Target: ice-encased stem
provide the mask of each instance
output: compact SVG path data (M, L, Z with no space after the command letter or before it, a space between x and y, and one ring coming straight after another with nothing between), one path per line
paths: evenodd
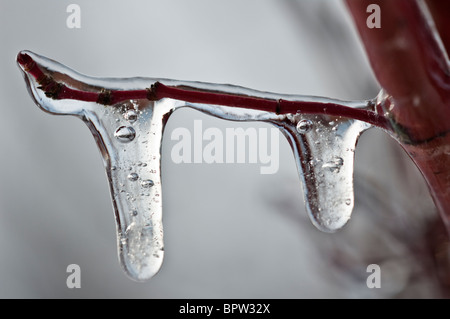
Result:
M353 108L358 116L368 116L367 121L384 125L384 121L364 102L348 103L324 98L266 93L235 86L145 78L113 79L92 78L80 74L56 62L30 52L21 52L19 56L19 65L24 73L28 88L37 105L45 111L54 114L78 116L87 123L102 154L110 186L116 220L119 257L122 265L128 275L135 280L144 281L155 275L161 267L164 251L162 217L161 171L161 146L165 124L171 114L178 108L189 107L222 119L237 121L256 121L270 123L279 127L288 138L294 152L301 178L305 183L305 198L312 221L321 230L331 232L341 228L350 218L353 206L353 168L354 150L359 136L370 124L334 114L341 109L347 117ZM298 122L307 119L312 125L308 131L297 130ZM160 83L163 90L149 90L150 85ZM310 114L316 105L320 115ZM294 113L282 113L282 110L298 110ZM112 95L104 92L115 92L115 101ZM164 93L173 97L156 96ZM246 102L251 104L250 108L244 108ZM261 108L257 107L259 102L265 104ZM83 99L75 99L81 94ZM326 115L328 110L334 115ZM307 114L303 115L302 106ZM186 93L186 99L181 98Z

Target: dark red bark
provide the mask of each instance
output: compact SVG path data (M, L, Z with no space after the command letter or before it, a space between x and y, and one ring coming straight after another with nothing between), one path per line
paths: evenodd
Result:
M418 1L414 0L347 0L348 7L353 17L375 74L380 84L390 96L390 103L385 105L384 110L391 121L398 136L399 141L425 177L436 205L450 233L450 80L449 63L445 47L441 45L437 34ZM433 6L431 11L436 19L444 43L448 48L450 33L448 18L448 1L427 1ZM366 11L368 4L379 4L381 11L381 28L368 28L366 21L369 15Z

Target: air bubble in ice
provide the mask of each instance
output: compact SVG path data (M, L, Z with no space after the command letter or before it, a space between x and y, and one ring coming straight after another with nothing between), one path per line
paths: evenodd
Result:
M137 112L133 109L130 109L124 113L124 117L129 123L133 123L137 120L138 116Z
M130 173L128 176L128 180L133 181L139 180L138 179L139 177L137 173Z
M145 180L141 182L141 186L145 188L149 188L153 186L154 186L154 182L151 180Z
M341 157L337 156L334 156L331 160L327 162L322 165L322 168L327 169L328 169L333 172L338 173L344 162L344 161Z
M126 143L130 142L135 139L136 133L136 132L132 127L128 126L121 126L115 131L114 136L121 142Z
M301 134L304 134L311 130L312 126L313 126L313 122L310 120L300 120L297 124L297 132Z

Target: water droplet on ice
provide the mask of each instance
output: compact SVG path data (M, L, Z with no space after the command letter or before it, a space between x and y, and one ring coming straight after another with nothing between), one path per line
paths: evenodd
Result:
M115 131L114 136L121 142L125 143L130 142L134 139L136 135L136 131L131 127L127 126L121 126Z
M307 120L303 119L305 120L300 120L297 124L297 129L298 133L302 134L306 133L311 130L312 126L313 126L313 122L311 120Z
M149 188L153 186L154 186L154 182L151 180L145 180L141 182L141 186L145 188Z
M128 180L133 181L139 180L137 179L139 178L138 174L134 173L130 173L128 176Z

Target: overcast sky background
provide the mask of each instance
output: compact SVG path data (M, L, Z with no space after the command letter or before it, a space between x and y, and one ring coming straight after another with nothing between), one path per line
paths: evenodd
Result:
M125 77L140 76L234 84L264 91L324 96L352 100L374 98L379 90L344 5L339 0L257 1L202 1L76 1L81 8L81 29L69 29L66 25L68 1L48 1L0 0L0 105L2 112L0 150L0 298L275 298L437 296L436 280L433 276L411 283L415 273L414 257L405 245L435 212L420 175L395 143L382 132L373 129L363 135L356 152L356 209L348 227L333 235L321 233L312 226L305 212L302 189L292 153L286 140L280 133L280 168L277 174L260 176L258 164L174 164L169 157L173 142L169 134L177 127L193 128L194 120L202 119L204 128L270 127L262 124L226 122L189 109L177 110L167 125L163 147L163 187L165 258L161 271L147 283L135 283L127 277L118 263L114 219L108 184L99 152L87 127L77 118L52 116L39 110L30 97L15 61L18 51L27 49L60 62L84 74L102 77ZM378 291L366 288L367 265L374 262L384 265L383 286ZM81 289L68 289L66 267L73 263L81 266Z

